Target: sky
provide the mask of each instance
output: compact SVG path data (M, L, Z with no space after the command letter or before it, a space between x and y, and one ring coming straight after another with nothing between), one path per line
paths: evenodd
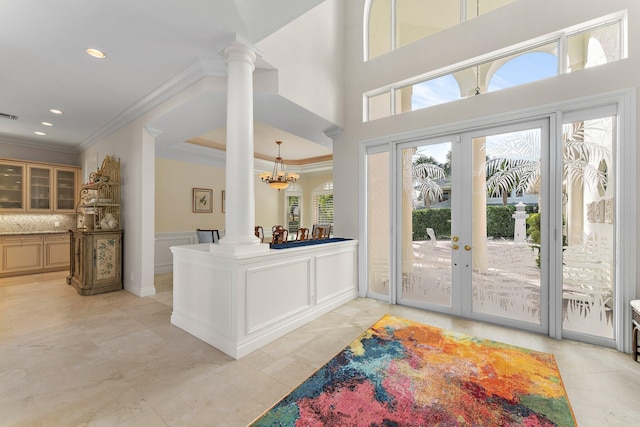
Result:
M536 81L557 75L557 59L555 55L542 52L529 52L514 58L506 63L493 75L489 83L488 92L495 91ZM412 109L424 108L460 99L460 91L456 79L451 75L447 75L414 86L412 101ZM440 143L419 147L416 154L431 156L441 163L445 163L447 154L451 149L451 143ZM495 154L491 150L502 151L498 148L503 146L505 140L512 140L517 139L514 134L491 136L487 141L487 155L491 156ZM536 151L535 155L540 156Z
M514 58L503 65L492 77L488 87L489 92L503 89L528 83L557 75L557 59L555 55L543 52L529 52ZM412 111L456 100L461 98L459 86L452 74L437 78L413 86Z

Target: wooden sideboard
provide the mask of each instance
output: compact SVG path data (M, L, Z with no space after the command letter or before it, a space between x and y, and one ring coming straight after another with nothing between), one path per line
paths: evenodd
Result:
M80 295L90 295L119 290L123 288L122 273L122 231L98 231L92 232L75 230L71 232L71 259L70 274L66 281L73 286Z

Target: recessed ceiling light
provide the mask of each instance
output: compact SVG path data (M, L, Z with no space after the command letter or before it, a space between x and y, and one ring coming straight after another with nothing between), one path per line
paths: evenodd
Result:
M43 132L37 131L33 132L38 135L42 136L47 135Z
M41 122L41 125L50 127L54 125L53 124L49 122L43 122L45 121Z
M91 56L99 59L103 59L106 58L106 54L103 52L97 49L92 48L88 48L84 50L87 54Z
M64 114L63 111L56 109L49 109L49 113L50 112L54 114L60 115Z

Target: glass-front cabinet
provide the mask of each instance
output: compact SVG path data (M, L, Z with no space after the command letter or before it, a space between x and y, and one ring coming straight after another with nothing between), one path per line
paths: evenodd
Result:
M23 211L25 207L24 191L25 165L6 161L0 161L0 210L7 211Z
M54 170L55 182L55 188L54 209L57 211L67 211L74 212L76 204L76 195L77 169L71 169L57 168Z
M78 169L73 167L61 167L54 165L35 163L23 163L0 159L0 211L7 212L59 212L74 213L77 202L77 191Z
M28 168L28 181L29 185L28 190L28 201L27 210L34 211L48 211L52 210L51 200L52 186L52 168L29 165Z

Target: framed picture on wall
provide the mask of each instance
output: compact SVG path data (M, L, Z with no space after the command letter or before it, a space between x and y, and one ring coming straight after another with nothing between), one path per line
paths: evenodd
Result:
M221 207L222 213L225 213L226 191L224 190L222 190L221 203Z
M213 189L193 188L193 204L192 208L193 212L200 213L209 213L213 212L212 199Z

